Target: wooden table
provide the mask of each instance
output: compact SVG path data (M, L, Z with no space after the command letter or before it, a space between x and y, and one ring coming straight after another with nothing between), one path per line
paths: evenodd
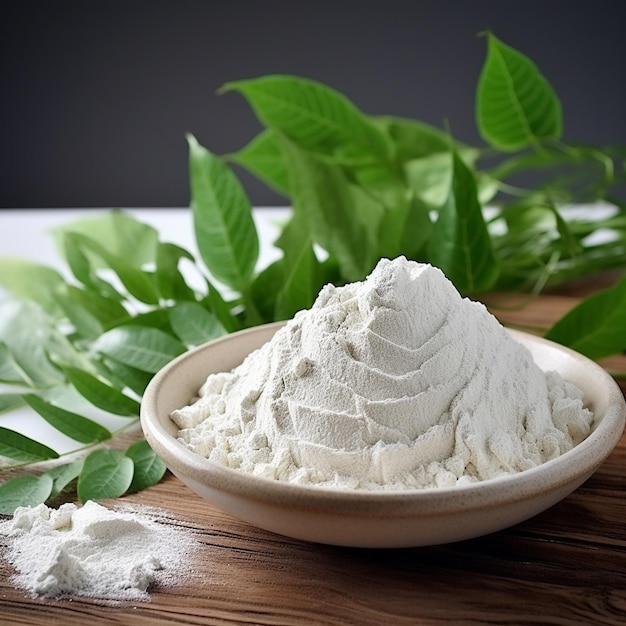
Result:
M198 497L171 475L155 487L123 499L133 503L161 507L172 514L171 524L180 524L192 530L202 544L185 583L151 591L151 602L105 606L92 599L76 598L58 601L36 600L13 588L9 582L10 568L5 562L0 562L0 624L59 625L139 624L394 625L492 624L612 625L626 625L626 437L622 437L620 444L592 478L564 501L527 522L482 538L436 547L389 550L352 549L310 544L277 536L237 520ZM546 326L576 303L576 298L565 296L543 296L520 308L508 297L491 297L489 306L504 321L515 325ZM626 371L626 356L607 361L606 366Z

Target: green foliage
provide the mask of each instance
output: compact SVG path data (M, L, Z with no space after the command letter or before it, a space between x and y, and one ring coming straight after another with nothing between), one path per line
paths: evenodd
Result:
M59 455L53 450L47 446L36 441L18 432L0 426L0 455L21 462L28 463L57 458Z
M598 359L618 353L626 351L626 277L613 286L598 292L588 298L553 325L546 334L547 338L557 342L565 344L577 351L587 355L591 358Z
M226 331L220 322L218 317L198 302L192 301L185 301L175 305L169 309L169 320L172 328L176 336L187 346L196 346L226 334Z
M53 479L49 476L43 475L38 477L34 476L23 476L12 479L0 485L0 514L11 515L18 506L35 506L46 501L52 492L53 486Z
M52 488L46 499L42 500L43 503L48 499L56 498L59 495L72 483L77 479L83 466L83 461L76 461L54 466L43 474L41 477L48 476L53 480Z
M336 258L342 272L347 280L358 280L372 269L376 261L375 250L376 243L375 239L382 214L382 208L378 203L370 202L369 198L352 185L344 172L339 168L316 158L286 139L284 143L290 178L293 207L295 212L304 216L303 222L309 227L312 236L323 248L332 252Z
M145 440L141 440L131 445L126 451L126 456L131 459L134 465L133 477L128 489L129 492L139 491L149 487L159 482L166 472L166 466L153 451Z
M92 452L85 460L82 469L78 477L77 491L80 501L84 503L89 500L99 500L119 497L127 491L132 483L134 467L132 459L121 451L102 449Z
M55 291L63 282L61 275L53 269L22 259L0 259L0 284L18 297L34 301L48 311L58 311L58 305L54 298Z
M79 499L114 497L150 486L162 478L166 468L142 440L123 453L89 447L116 434L100 424L100 417L136 421L142 393L154 373L185 350L226 333L263 322L291 318L298 310L310 307L323 284L363 280L381 257L401 256L439 266L463 294L475 297L491 289L537 293L544 288L626 266L626 207L616 194L625 179L626 146L589 146L565 142L560 100L532 60L488 33L486 57L476 89L476 125L486 145L468 146L447 131L414 119L368 115L334 89L300 76L272 75L227 83L221 90L244 97L263 129L243 147L220 157L188 135L191 212L199 257L161 237L154 228L117 209L97 218L77 220L53 232L69 276L24 260L0 259L0 283L14 298L0 302L0 413L27 404L49 425L86 449L84 460L56 465L38 476L9 480L0 486L0 512L11 512L17 505L51 501L76 481ZM626 278L610 289L592 296L552 327L547 336L597 359L626 349ZM249 199L230 164L243 168L283 196L293 209L274 244L281 257L267 267L258 267L259 243ZM55 460L60 454L49 446L0 424L0 454L8 465ZM190 287L183 266L191 264L204 280L204 288ZM588 204L584 216L568 208L575 203Z
M275 75L227 83L221 92L236 91L245 97L262 123L270 129L277 130L307 151L343 160L366 160L372 156L385 159L390 149L390 144L384 134L343 95L319 83L299 77Z
M441 269L460 291L467 293L481 293L492 287L498 276L498 266L492 248L482 209L478 199L476 184L472 173L456 153L452 157L453 164L451 186L448 197L439 211L439 216L434 226L428 245L430 260Z
M185 346L169 333L157 327L130 324L116 327L100 336L92 345L92 351L110 358L123 364L148 373L155 373L175 357L185 351Z
M497 149L516 151L546 139L560 139L562 131L561 105L553 89L532 61L496 38L493 34L488 34L488 52L486 61L479 79L476 108L478 127L484 139Z
M110 413L123 416L136 416L139 412L140 404L111 385L104 382L90 373L74 367L66 367L64 370L68 380L85 399L98 408Z
M112 435L106 428L94 421L71 411L66 410L46 401L40 397L34 394L26 394L23 397L27 404L39 414L51 425L59 431L77 442L87 444L92 444L109 439Z
M253 222L250 203L240 183L222 161L200 145L191 135L189 139L190 177L192 193L192 208L196 238L201 256L215 278L227 286L240 291L245 291L256 265L259 247L257 233Z
M275 291L276 297L272 319L278 320L291 318L299 310L309 307L322 285L322 274L319 262L313 248L314 239L311 232L306 225L305 217L297 211L284 228L275 245L283 251L283 258L279 261L282 279L279 289Z
M166 472L166 466L155 454L144 439L131 444L125 451L106 449L97 449L92 451L83 459L53 466L37 476L32 475L20 476L7 480L0 485L0 514L11 515L18 506L35 506L42 503L50 503L73 487L82 503L88 500L99 500L117 497L147 488L159 482Z
M276 192L287 197L289 193L289 176L281 148L276 138L276 133L270 129L266 129L260 133L245 147L227 156L229 160L247 169Z

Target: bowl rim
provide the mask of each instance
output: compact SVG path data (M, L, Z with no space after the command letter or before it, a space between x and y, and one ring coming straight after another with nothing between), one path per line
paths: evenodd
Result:
M538 483L542 485L542 492L554 491L569 483L582 483L608 456L621 438L626 420L626 403L624 395L614 379L599 364L567 347L539 336L513 329L505 328L515 339L528 346L535 344L554 351L587 367L601 383L606 410L600 421L593 426L592 431L581 443L554 459L520 472L491 479L457 486L371 491L302 484L270 479L227 467L196 454L170 434L163 424L169 416L159 415L160 396L171 372L220 344L241 341L242 337L267 334L267 339L288 322L273 322L234 332L191 349L175 358L155 374L145 390L140 409L140 423L147 441L175 474L182 476L193 475L194 480L220 492L261 502L279 501L284 505L313 510L323 504L325 508L332 507L336 512L361 510L374 515L383 506L397 510L408 506L419 509L421 514L439 515L445 510L459 511L491 506L496 502L502 504L536 496Z

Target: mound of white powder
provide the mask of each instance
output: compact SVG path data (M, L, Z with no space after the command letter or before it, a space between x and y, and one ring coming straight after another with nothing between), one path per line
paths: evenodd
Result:
M0 533L9 539L5 556L15 569L14 584L37 597L57 598L72 595L87 596L109 601L149 599L148 590L153 584L167 585L184 573L184 563L188 561L196 541L177 528L158 521L158 515L137 509L122 511L110 510L90 500L81 508L69 502L54 510L43 504L33 507L20 507L15 511L13 518L0 523Z
M193 404L174 411L171 417L179 428L179 440L196 453L231 468L276 480L349 489L386 490L451 486L470 481L481 481L525 470L565 453L589 434L594 415L583 407L582 392L555 373L541 371L526 348L514 340L482 304L463 298L438 268L400 258L381 260L367 280L340 287L324 286L311 309L299 312L267 343L231 372L213 374L206 380Z

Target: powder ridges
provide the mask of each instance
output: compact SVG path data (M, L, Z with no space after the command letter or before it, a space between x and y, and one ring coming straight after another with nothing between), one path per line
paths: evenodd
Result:
M339 287L325 285L311 309L299 312L271 341L250 355L235 371L210 375L193 404L172 412L182 442L197 453L226 466L273 479L340 488L385 490L451 486L465 482L489 479L534 467L567 451L589 434L593 415L583 407L581 391L553 372L544 373L535 364L529 351L511 337L482 304L461 297L439 269L402 258L381 260L366 280Z

